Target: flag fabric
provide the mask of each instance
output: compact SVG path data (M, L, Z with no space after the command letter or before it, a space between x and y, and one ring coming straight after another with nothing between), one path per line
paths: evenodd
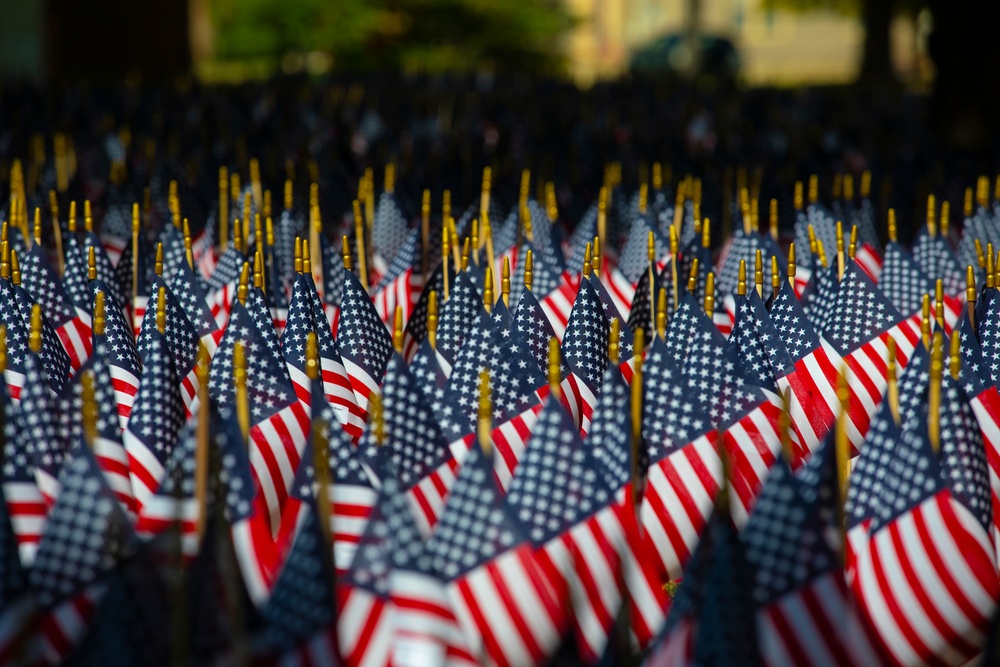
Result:
M926 274L935 280L939 278L943 281L944 292L949 295L956 296L962 294L965 288L965 271L946 239L938 234L930 235L925 228L917 237L913 245L913 257Z
M365 530L378 494L355 446L336 421L335 410L322 396L314 396L311 411L319 421L323 442L327 443L327 460L329 479L327 494L330 504L328 533L333 536L332 560L339 576L351 566L358 543ZM282 519L282 530L299 528L307 503L316 501L318 484L315 471L315 438L311 437L303 453ZM278 542L283 543L287 539L279 535Z
M896 345L897 367L904 368L920 339L920 316L902 316L872 282L851 262L845 269L831 313L831 318L820 330L823 336L840 355L847 367L850 398L848 436L856 449L860 444L885 390L888 355L887 340L892 337Z
M159 335L156 320L156 314L159 308L159 294L162 287L164 295L165 326L162 336L174 365L186 414L190 416L196 411L199 386L196 366L199 343L198 335L173 292L160 277L155 277L152 286L152 290L147 303L147 315L142 318L136 343L136 349L141 359L145 360L148 356L152 340Z
M20 408L8 395L5 390L1 394L4 442L3 447L2 483L5 511L16 539L19 559L27 567L32 563L43 529L48 510L45 499L36 481L32 457L19 434L21 422Z
M355 441L360 437L364 427L364 415L357 403L352 385L339 354L311 276L301 273L296 276L289 306L287 326L281 340L282 350L290 380L300 401L309 406L311 399L311 383L306 374L305 343L308 332L314 332L317 337L321 376L320 389L333 409L337 420Z
M43 656L50 662L57 662L66 657L82 637L104 592L102 578L116 570L126 558L135 553L139 544L130 524L91 453L83 444L77 442L59 476L60 496L50 512L29 577L44 615L39 624Z
M47 506L51 508L60 493L59 477L66 453L66 443L60 435L59 408L44 377L40 355L28 349L25 360L26 373L19 411L20 422L17 430L18 446L28 453L36 484Z
M59 393L65 385L73 371L71 364L71 360L49 320L43 306L41 321L41 335L42 343L39 355L49 385L54 392ZM21 318L25 333L25 342L29 332L33 307L37 304L23 287L14 284L13 289L13 299L14 307Z
M580 655L588 662L594 662L604 653L621 599L619 580L619 545L615 539L621 535L619 511L613 488L597 462L584 447L574 423L559 401L549 400L541 413L509 489L506 502L533 547L539 566L554 584L561 602L570 607ZM610 534L604 527L609 523L618 524L618 530ZM562 463L553 469L554 460Z
M924 272L906 249L896 242L890 242L886 249L884 261L878 283L879 287L901 314L910 315L921 312L923 294L928 294L934 300L935 290L935 282ZM944 306L945 320L944 333L948 334L955 328L964 311L964 303L952 293L946 293ZM935 319L933 326L938 326Z
M337 327L337 339L338 351L352 385L358 406L367 417L369 398L372 393L379 393L379 385L392 352L392 341L371 300L356 276L345 269L340 315Z
M96 335L92 354L81 370L66 387L60 398L60 403L63 407L59 414L62 437L69 443L81 441L83 434L83 399L82 374L88 371L94 372L93 389L97 412L96 426L92 448L96 460L104 473L107 484L112 489L129 518L134 520L138 509L131 483L129 459L123 443L121 413L117 403L111 358L116 355L107 349L108 340ZM122 317L121 326L126 326Z
M549 341L556 336L551 324L531 290L523 290L513 312L516 330L515 339L528 349L538 368L541 372L547 372L548 364L548 351Z
M758 498L740 538L746 547L746 557L753 570L757 636L763 663L771 666L786 665L881 665L881 658L867 636L859 619L838 558L826 537L826 523L817 503L825 491L817 490L811 499L802 491L803 481L795 476L784 459L779 457ZM833 483L825 492L835 493L837 488Z
M872 628L882 650L896 663L941 662L956 664L970 660L984 648L985 638L999 593L995 553L982 525L953 493L932 450L926 427L926 410L913 422L904 424L892 450L882 447L883 456L870 503L874 510L868 541L857 553L852 589L867 623Z
M91 351L92 338L90 329L91 323L90 313L85 310L76 308L64 289L62 283L40 245L36 244L22 261L22 284L35 301L41 304L48 319L69 359L71 367L75 371L85 362Z
M761 665L755 622L755 607L753 596L754 574L747 560L746 549L741 542L729 517L724 513L715 512L705 528L705 535L692 557L674 597L664 628L646 664L655 667L682 665Z
M249 455L255 479L266 505L271 527L276 530L309 434L309 412L298 398L288 374L270 318L259 290L253 289L249 294L245 305L234 299L228 325L210 366L209 391L222 407L235 408L236 402L234 383L234 349L238 340L244 345L247 368L247 398L250 412Z
M444 584L445 598L451 607L473 656L484 656L497 665L521 665L541 663L558 645L566 619L551 582L539 566L532 547L510 511L503 503L503 496L493 477L492 464L480 448L472 448L465 460L441 517L426 545L426 552L434 572Z
M603 315L603 308L599 298L590 281L584 281L577 295L562 342L561 351L564 379L562 383L563 394L577 428L585 435L589 430L594 407L608 361L607 352L610 332L608 320Z
M258 657L269 657L280 664L309 665L338 665L336 593L333 566L329 556L330 545L326 532L313 503L307 503L301 527L296 534L266 603L261 607L262 629L254 635L253 648Z
M19 555L19 540L13 526L13 518L5 501L0 506L0 572L0 633L0 660L12 662L20 656L28 655L35 644L30 628L37 612L34 596L29 586L28 572Z
M521 247L512 268L510 303L520 303L525 289L524 271L527 253L531 249L533 259L531 293L543 312L557 338L561 340L574 302L579 283L579 278L567 271L562 273L555 267L546 262L532 243L526 242ZM570 266L581 266L582 258L580 264L573 264Z
M105 301L104 330L102 334L95 333L92 347L96 350L99 344L105 356L105 361L110 378L110 386L113 390L113 401L119 420L119 428L123 429L131 414L132 407L139 389L141 370L141 363L131 329L116 302L109 298ZM104 283L96 280L90 284L91 302L95 301L98 291L111 296L110 288Z
M407 235L403 244L394 255L386 271L373 290L373 301L382 321L391 325L397 306L402 309L404 320L409 319L419 297L423 283L423 277L418 268L420 263L419 230L414 229Z

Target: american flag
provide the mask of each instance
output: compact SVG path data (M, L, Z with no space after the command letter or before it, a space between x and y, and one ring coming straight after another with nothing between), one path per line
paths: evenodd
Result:
M372 393L379 393L379 385L392 352L392 341L371 300L356 276L345 269L340 315L337 325L337 339L338 351L351 382L358 406L367 418L369 398Z
M708 317L702 315L697 318L695 331L682 367L688 389L700 400L712 424L721 434L731 462L733 471L729 481L734 492L731 497L733 517L738 525L742 523L780 448L778 429L779 402L772 396L769 400L751 378L744 376L736 347L729 346Z
M604 309L591 281L585 280L581 285L562 341L563 379L561 384L562 392L577 428L585 435L589 430L593 411L608 362L607 350L610 333L609 321L604 315Z
M60 487L58 479L66 452L66 443L61 436L59 426L59 407L44 378L41 358L34 352L28 349L25 359L26 377L20 404L20 422L16 433L20 440L17 445L28 453L34 472L35 482L44 499L47 506L51 507L60 493Z
M913 258L926 275L942 279L945 295L956 296L964 293L965 285L965 270L952 249L948 240L938 234L930 235L925 228L918 236L913 246Z
M648 464L646 448L640 445L638 451L637 469L639 477L637 488L632 486L633 449L632 430L629 411L621 409L630 402L630 391L617 367L609 366L594 414L592 429L584 443L590 454L614 491L620 510L617 516L621 532L613 541L618 552L623 584L628 594L628 616L637 646L644 647L657 635L665 619L667 600L660 576L659 559L647 536L639 531L637 506L641 501L641 494ZM616 534L618 526L607 520L602 527L611 535Z
M212 450L219 463L219 493L225 519L228 523L237 567L250 600L255 605L259 606L266 600L280 564L280 559L269 521L268 506L256 483L247 446L241 434L235 411L227 406L219 406L211 400Z
M390 476L384 480L363 533L360 537L351 566L338 580L338 594L340 613L338 624L339 648L345 664L354 667L365 665L377 666L389 664L395 632L402 629L395 621L395 610L390 599L390 578L394 551L410 549L423 542L407 504L394 476Z
M139 379L141 375L141 363L131 329L116 302L109 298L104 301L104 331L100 334L94 332L93 347L102 346L110 378L110 386L113 390L112 399L119 417L119 427L123 429L131 414L132 407L139 388ZM107 285L96 279L90 283L91 302L96 301L98 291L110 297Z
M159 335L156 320L159 303L160 288L163 288L165 303L165 326L162 336L172 360L177 374L184 406L188 416L194 414L197 406L197 396L199 384L195 367L198 349L198 335L185 314L172 289L165 284L160 277L156 277L152 283L153 289L148 301L147 314L142 319L136 344L137 353L144 360L148 357L151 341Z
M282 350L289 376L299 399L309 406L311 398L311 383L306 375L305 342L309 331L316 334L319 348L322 392L333 408L336 420L356 442L363 432L365 415L358 406L350 380L339 354L311 276L301 272L295 279L286 328L281 340Z
M188 558L193 558L198 553L200 537L198 533L199 509L195 488L196 480L197 421L189 420L182 428L172 449L164 462L164 476L155 493L149 496L145 502L135 527L137 533L145 539L163 535L165 540L173 537L172 531L176 529L181 553Z
M643 274L647 272L649 266L648 253L648 238L650 233L654 234L655 256L657 260L668 255L669 251L669 241L655 228L650 223L646 216L642 216L635 219L629 232L628 239L619 256L617 267L624 277L633 285L637 283Z
M522 665L540 662L558 646L566 620L564 610L554 592L553 585L535 559L534 551L512 513L504 504L503 495L495 481L489 457L478 448L473 448L466 458L441 517L426 545L426 554L436 575L444 582L445 594L473 655L482 656L499 665Z
M373 252L378 254L387 262L395 258L404 245L412 235L408 222L402 211L399 201L395 193L383 191L379 196L371 229L371 243Z
M989 475L993 508L994 540L1000 539L1000 394L991 380L971 323L967 317L962 319L959 331L961 350L961 384L978 423L980 433L984 441L986 455L989 466Z
M404 320L408 320L415 307L423 286L423 277L419 269L420 257L419 230L414 229L409 234L393 258L386 271L373 290L373 300L376 310L383 322L390 324L397 307L402 309Z
M48 508L36 481L32 461L18 434L21 420L19 405L9 398L6 390L1 397L4 421L3 429L4 439L2 466L2 485L5 507L17 542L20 560L26 565L31 565L42 533ZM12 348L8 348L8 361L11 361Z
M126 295L131 289L131 261L127 266L129 273L127 286L121 283L102 243L99 237L94 232L86 232L83 237L83 243L79 253L85 268L89 260L89 248L94 247L96 277L103 283L109 286L115 302L121 307L126 303ZM67 256L67 267L69 259Z
M665 580L676 579L681 575L684 565L697 545L705 521L711 510L713 496L717 490L720 464L714 444L709 417L697 395L687 387L678 364L683 357L675 354L665 340L656 338L647 350L644 370L643 439L648 450L649 468L647 485L640 512L641 524L657 553Z
M820 507L824 493L839 494L835 480L816 480L829 486L808 496L803 490L805 482L793 475L786 461L779 457L755 504L747 524L740 536L746 547L746 556L754 571L754 597L757 609L757 634L763 663L770 666L791 665L876 665L882 662L860 623L838 556L826 538L827 519Z
M459 271L451 283L449 298L443 300L437 332L437 351L452 368L455 364L460 350L476 319L483 310L482 297L471 279L468 271ZM439 299L444 295L439 292Z
M83 309L77 309L67 294L59 278L40 245L36 244L22 262L22 285L35 300L42 305L46 315L68 357L73 370L78 370L90 355L92 343L90 313Z
M307 502L301 524L266 602L261 608L262 628L254 634L253 651L259 658L268 657L283 665L338 665L336 590L333 567L329 555L330 546L327 529L323 525L313 502Z
M205 346L210 355L213 354L222 335L222 329L213 315L208 303L203 281L185 261L181 263L173 274L169 284L171 293L175 299L200 340ZM154 291L160 286L154 283Z
M30 629L36 613L36 607L33 596L28 584L28 573L20 558L18 538L13 527L13 519L6 502L0 502L0 611L0 642L0 661L8 662L26 654L34 644Z
M329 475L327 494L330 504L328 533L333 536L332 561L340 575L350 567L359 541L364 532L377 497L377 491L368 472L362 463L359 451L336 421L335 410L322 396L313 396L312 410L320 421L323 437L321 441L327 443L327 455ZM311 437L302 456L283 515L282 528L298 529L307 504L318 498L314 455L315 439ZM283 542L286 538L279 536L278 543Z
M39 354L48 384L53 391L58 394L62 390L69 378L72 370L71 361L58 336L49 321L43 307L41 318L41 349ZM26 335L32 319L32 311L36 303L24 288L13 284L13 302L14 308L21 318Z
M887 340L895 340L897 367L904 368L920 340L920 316L903 317L870 280L854 263L848 263L839 287L830 318L820 330L824 338L842 358L847 367L850 396L848 434L853 446L859 447L886 387L888 356Z
M542 372L546 372L548 367L548 356L549 342L555 335L549 320L543 311L532 291L523 290L514 312L516 338L527 350L535 361L538 369Z
M88 260L76 235L68 233L64 240L64 269L62 279L64 291L74 307L85 311L89 309L90 294L88 289L89 275Z
M620 508L615 501L615 490L590 451L585 449L574 422L558 400L549 400L539 416L523 458L517 469L506 499L511 512L534 547L538 564L561 593L560 600L570 607L579 650L588 662L598 659L604 652L621 599L619 584ZM614 523L610 532L604 527Z
M0 322L6 329L6 344L8 351L7 363L4 369L4 381L8 393L13 402L17 403L20 399L20 394L24 384L26 371L24 364L28 341L28 323L24 321L16 303L14 287L10 281L0 279ZM66 359L66 370L68 375L69 367Z
M121 566L122 562L136 552L138 541L130 524L89 449L77 442L59 476L61 491L59 499L50 511L29 578L45 617L39 623L45 659L55 662L66 657L85 632L104 587L101 580Z
M131 482L140 517L145 513L145 505L155 495L167 472L166 465L173 451L185 417L183 401L180 392L180 384L165 336L155 330L149 337L146 358L138 393L122 438L128 457Z
M747 560L746 551L727 512L716 512L710 518L702 540L684 572L683 580L677 589L662 633L646 664L655 667L690 665L761 665L761 657L758 645L753 594L754 574Z
M452 449L431 408L416 389L416 383L400 354L393 354L386 370L382 392L385 440L380 447L380 456L389 458L393 472L411 503L411 508L425 535L429 533L437 518L455 478L460 463ZM373 461L373 447L378 447L369 429L361 441L366 458ZM371 467L378 469L377 465L373 462Z
M878 286L900 313L908 316L921 312L923 295L928 294L933 298L935 293L935 281L922 271L910 253L898 243L890 242L886 249L884 261L879 279ZM944 308L945 317L944 330L947 334L956 326L965 309L965 302L946 293ZM933 324L936 328L936 319Z
M510 303L519 303L524 292L525 280L524 273L528 250L532 251L532 284L531 291L535 300L544 313L557 338L561 340L568 320L579 284L579 278L568 271L563 272L546 262L539 254L532 243L526 242L521 247L518 253L516 262L512 263Z
M309 418L307 406L298 399L288 374L270 318L258 289L252 289L245 305L235 299L228 325L210 366L210 394L224 407L233 407L236 403L234 383L234 349L238 340L245 345L247 369L247 389L250 414L249 455L255 479L265 500L271 527L276 530L309 433Z
M650 332L655 330L655 319L653 314L660 287L665 287L671 294L672 275L668 269L662 279L655 270L652 274L652 281L649 270L643 272L636 285L627 323L629 328L633 333L640 328Z
M92 354L82 369L66 387L60 398L61 409L59 414L62 434L66 442L72 443L80 441L83 436L83 389L81 379L84 373L91 370L94 374L93 383L94 399L97 410L97 419L94 440L91 446L97 461L104 473L108 484L129 516L133 521L137 514L137 507L130 480L128 456L122 441L122 427L114 389L112 364L109 358L113 356L107 348L107 340L97 339Z
M983 526L953 493L932 449L926 426L928 417L925 409L914 422L905 425L891 447L880 447L881 458L876 480L862 479L860 469L852 477L852 483L865 484L869 490L868 503L873 511L868 541L857 550L852 588L865 618L886 654L898 663L937 662L961 663L970 660L982 650L1000 591L994 550Z

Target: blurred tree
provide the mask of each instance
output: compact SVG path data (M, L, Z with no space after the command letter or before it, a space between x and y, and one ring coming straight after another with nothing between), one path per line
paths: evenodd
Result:
M552 71L563 66L559 38L574 22L560 0L539 0L535 2L511 2L507 0L291 0L212 0L216 35L216 54L223 59L278 57L288 53L323 51L333 54L338 64L355 67L414 67L430 69L472 69L484 66Z

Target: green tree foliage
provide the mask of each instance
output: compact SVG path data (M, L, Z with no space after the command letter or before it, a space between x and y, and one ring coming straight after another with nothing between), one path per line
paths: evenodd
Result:
M334 55L336 64L357 67L415 67L426 69L523 68L552 71L563 65L559 39L574 22L560 0L540 0L532 2L501 0L299 0L212 0L217 54L224 59L276 58L291 52L325 51Z

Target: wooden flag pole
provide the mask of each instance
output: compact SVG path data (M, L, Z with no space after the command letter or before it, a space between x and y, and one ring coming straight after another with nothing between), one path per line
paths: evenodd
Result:
M939 453L941 444L940 433L941 388L943 373L943 337L941 332L937 331L934 335L931 352L930 371L930 378L928 394L928 433L931 446L935 454Z
M962 360L961 355L961 340L959 332L957 330L953 331L950 339L949 370L953 380L958 381L961 373Z
M496 266L496 261L493 240L491 221L488 211L481 212L481 233L485 246L488 261L490 266Z
M210 411L210 399L208 391L209 377L209 361L207 349L203 345L199 346L196 369L198 382L198 395L199 407L197 412L195 456L195 497L197 508L197 534L200 539L204 534L207 518L207 507L206 506L209 468Z
M647 236L647 258L648 262L647 275L647 279L651 296L655 287L655 262L656 258L655 243L655 234L651 229ZM651 306L651 318L650 325L655 326L657 312L652 298L650 298Z
M88 369L82 373L81 379L82 397L82 422L84 442L89 449L93 450L96 439L97 432L98 410L97 403L95 397L95 375L93 369Z
M484 370L480 373L479 390L478 417L477 422L477 437L478 443L484 454L488 456L492 456L492 444L491 440L492 426L492 420L491 416L492 410L490 386L490 376L488 370Z
M445 225L442 230L442 264L443 280L444 300L446 303L450 296L449 290L450 276L449 262L451 254L449 232Z
M630 388L630 398L632 446L632 460L631 481L633 493L637 495L639 491L640 474L639 465L639 455L642 439L643 391L643 355L645 347L645 335L642 328L637 328L634 334L633 376Z
M839 496L837 504L838 512L838 522L842 539L845 539L846 529L846 519L845 506L849 485L850 463L850 443L847 428L847 423L849 418L850 396L847 377L847 368L845 364L841 369L838 376L837 393L841 408L835 426L835 451Z
M779 416L778 425L778 429L782 453L787 463L792 466L795 460L795 456L791 436L791 403L790 399L791 393L791 388L787 388L781 393L782 405L782 410Z
M562 396L561 383L561 356L558 341L555 337L549 338L548 351L548 357L547 376L549 391L552 400L560 400Z
M333 555L334 536L331 525L330 487L332 480L329 468L329 457L327 435L327 425L317 410L312 416L311 425L312 432L315 479L317 486L315 500L321 531L325 536ZM308 332L306 339L305 352L306 376L314 385L320 377L318 345L316 332Z
M166 289L164 286L160 286L158 290L156 316L156 325L158 332L162 335L164 335L166 331Z
M393 346L397 353L402 354L404 333L403 320L403 311L401 306L397 305L394 312L392 336Z
M140 326L137 315L139 294L139 268L140 246L139 240L140 228L140 212L138 203L134 203L132 209L132 281L131 285L132 289L132 312L136 329Z
M36 354L41 352L42 346L42 313L40 304L34 304L32 308L29 331L29 349Z
M234 343L233 358L233 378L235 390L235 403L237 418L244 444L249 446L250 423L250 413L247 388L247 363L245 345L243 341L239 340Z
M837 258L838 280L842 280L845 270L845 249L842 222L837 221L836 226L836 246Z
M62 232L59 220L59 210L58 201L55 191L50 191L52 223L54 241L57 263L56 267L59 275L62 276L65 272L65 258L64 254Z
M897 353L895 340L891 337L888 337L887 344L887 399L891 414L898 427L900 423L899 400L899 390L897 378Z
M671 259L671 268L673 305L672 312L675 312L679 307L678 264L679 258L678 254L679 248L679 241L678 230L676 226L671 226L669 240Z
M361 212L361 205L359 200L355 199L353 202L354 223L356 238L358 261L358 275L363 288L368 291L367 257L366 252L364 223Z
M429 269L430 222L431 208L431 194L429 189L425 189L423 192L421 208L421 268L425 284L429 277Z

